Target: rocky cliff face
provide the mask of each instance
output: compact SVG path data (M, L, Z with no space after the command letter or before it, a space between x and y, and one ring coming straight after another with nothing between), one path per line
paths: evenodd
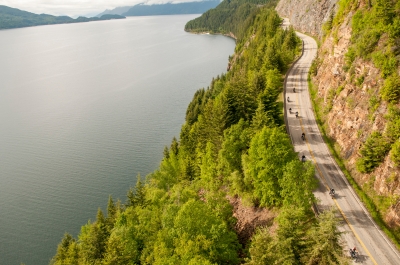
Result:
M317 66L315 74L312 78L312 82L317 92L317 100L320 106L325 129L328 136L334 140L336 149L343 159L352 176L368 195L376 200L385 200L390 207L383 213L386 223L393 227L400 227L400 202L397 202L397 198L400 194L400 171L391 161L388 155L384 162L370 174L361 174L356 169L355 163L359 155L360 148L372 131L384 132L387 121L384 117L388 107L384 101L376 101L379 97L379 90L383 83L380 72L372 63L358 59L353 63L351 69L345 71L345 55L350 44L351 32L351 23L352 13L350 13L335 32L325 37L318 51ZM310 33L321 38L322 28L323 23L331 16L331 12L336 9L334 0L281 0L276 8L281 17L289 17L292 23L297 30Z
M337 0L281 0L277 5L276 9L281 16L289 18L292 25L298 30L305 33L308 33L315 36L320 36L322 33L322 29L321 25L330 18L330 16L334 13L335 7Z

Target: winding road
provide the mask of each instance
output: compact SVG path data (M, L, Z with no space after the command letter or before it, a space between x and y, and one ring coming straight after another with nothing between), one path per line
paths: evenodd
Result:
M317 125L309 95L307 77L310 66L317 53L317 44L314 39L297 31L297 35L303 40L303 53L299 60L294 63L289 72L285 81L285 99L290 98L289 103L286 99L285 105L285 118L287 127L295 150L300 156L305 155L307 160L312 160L316 166L316 176L320 183L318 189L314 193L318 200L317 207L318 211L322 211L333 206L337 208L342 220L339 227L340 231L344 232L343 237L346 253L349 254L347 250L355 246L359 254L357 264L400 264L400 254L396 248L374 222L330 154ZM328 195L329 188L334 188L336 192L334 200ZM283 23L284 27L289 25L289 21L286 18ZM305 133L306 139L302 141L301 134ZM299 118L294 117L296 110L299 114ZM291 107L292 112L288 113ZM295 92L292 91L295 86Z

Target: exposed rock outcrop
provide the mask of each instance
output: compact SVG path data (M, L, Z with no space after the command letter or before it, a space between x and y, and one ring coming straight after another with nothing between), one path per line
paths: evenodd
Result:
M371 62L358 59L352 63L352 68L345 73L345 55L350 44L351 32L351 13L337 31L336 35L332 34L327 37L319 50L319 59L320 63L316 74L312 79L318 90L318 97L322 98L325 104L331 104L332 108L326 112L325 121L327 133L337 144L338 150L352 176L357 182L371 196L381 196L393 198L400 194L400 184L397 180L400 175L399 169L395 167L388 155L382 164L369 174L361 174L356 169L356 161L359 157L359 151L368 136L374 131L384 132L387 121L384 117L387 111L388 104L383 101L374 108L372 104L373 98L379 98L379 90L383 83L379 70ZM386 213L382 212L388 225L399 227L400 223L400 205L395 204Z
M321 25L327 21L333 14L337 0L280 0L276 8L276 9L280 16L289 18L291 23L294 27L296 29L302 32L308 33L315 36L320 36L322 33L322 29Z

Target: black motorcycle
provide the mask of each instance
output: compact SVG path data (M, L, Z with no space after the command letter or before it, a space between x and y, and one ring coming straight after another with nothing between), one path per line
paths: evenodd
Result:
M333 199L335 195L335 190L332 188L329 192L329 194L331 197Z
M352 259L355 260L356 263L358 259L358 251L357 253L356 249L349 249L349 252Z

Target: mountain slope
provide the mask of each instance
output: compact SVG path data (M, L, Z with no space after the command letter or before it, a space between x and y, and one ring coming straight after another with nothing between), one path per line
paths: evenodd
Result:
M117 7L111 10L107 9L101 13L95 16L97 17L101 17L101 16L106 14L121 15L126 12L129 11L130 8L132 8L132 6L126 6L122 7Z
M0 29L6 29L26 27L41 25L72 23L86 22L103 20L118 19L122 19L126 17L116 15L104 15L100 18L94 17L93 18L79 17L76 19L71 18L67 16L55 16L44 14L39 15L7 6L0 5Z
M121 15L128 16L141 16L162 15L185 14L199 14L203 13L212 8L216 7L220 2L220 0L211 0L207 1L178 3L155 4L151 5L140 4L132 7L126 12Z
M217 8L209 10L200 17L190 21L185 26L185 31L192 32L201 32L220 33L232 36L240 39L251 22L252 23L251 19L254 18L254 15L261 6L266 7L272 7L276 5L277 0L232 0L230 1L223 1Z

